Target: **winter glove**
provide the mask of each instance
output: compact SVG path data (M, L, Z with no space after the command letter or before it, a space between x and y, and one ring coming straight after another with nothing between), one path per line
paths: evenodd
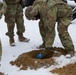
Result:
M40 19L40 14L38 13L39 14L35 16L36 20Z

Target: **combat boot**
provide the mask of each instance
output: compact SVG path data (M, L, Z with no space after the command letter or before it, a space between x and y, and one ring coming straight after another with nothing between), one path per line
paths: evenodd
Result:
M9 37L10 46L15 46L15 44L14 37Z
M31 39L26 38L21 34L17 36L19 37L18 38L20 42L27 42Z
M75 52L74 50L68 50L67 53L68 54L72 56L74 56Z
M41 48L45 48L45 42L44 42L38 47Z

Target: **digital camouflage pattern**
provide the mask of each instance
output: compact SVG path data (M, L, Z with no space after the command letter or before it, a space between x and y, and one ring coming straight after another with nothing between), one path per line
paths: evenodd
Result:
M0 20L2 16L6 11L7 9L7 6L5 2L0 2ZM0 41L0 61L1 59L2 54L2 50L1 39Z
M53 43L54 43L55 35L56 35L55 32L55 27L56 21L58 25L57 28L59 37L62 43L62 44L66 50L74 50L74 46L71 38L68 32L68 26L70 25L72 16L72 10L70 6L65 3L61 0L48 0L48 3L47 0L35 0L33 6L28 7L26 10L25 14L27 18L27 19L32 20L30 19L34 19L34 18L39 12L40 16L40 20L39 25L40 31L42 38L43 42L45 42L45 47L47 48L48 47L52 47Z
M14 30L15 24L16 22L17 28L17 34L22 34L25 30L23 16L23 10L19 2L21 1L19 0L5 0L6 3L8 8L6 13L5 14L5 22L7 23L7 27L8 31L6 34L8 36L14 36Z

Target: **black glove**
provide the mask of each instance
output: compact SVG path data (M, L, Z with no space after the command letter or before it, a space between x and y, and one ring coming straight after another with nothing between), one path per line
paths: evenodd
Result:
M40 14L38 13L39 14L35 16L36 20L40 19Z

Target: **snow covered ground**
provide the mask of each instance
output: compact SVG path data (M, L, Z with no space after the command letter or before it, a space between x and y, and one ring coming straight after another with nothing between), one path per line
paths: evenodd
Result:
M56 75L58 74L53 74L49 72L51 70L57 67L61 67L70 63L76 62L76 53L75 56L69 59L69 58L66 57L68 56L62 56L58 58L55 58L55 61L59 64L57 65L53 65L46 69L43 68L43 67L37 70L30 70L28 67L28 70L22 70L20 71L18 67L14 66L11 66L10 61L14 60L21 54L25 52L28 52L36 49L36 47L38 47L42 42L41 35L40 37L38 22L40 21L28 21L25 17L24 15L24 22L26 29L25 34L24 32L24 36L25 36L31 40L27 43L21 42L18 41L18 38L16 34L16 26L15 28L15 32L14 30L15 34L15 38L14 36L16 45L15 47L11 47L9 44L9 40L7 36L5 34L7 31L7 26L5 22L4 21L4 15L0 21L0 36L2 43L2 58L1 63L0 72L2 72L9 75ZM75 48L76 51L76 38L75 40L76 36L76 21L75 19L69 27L69 32L73 41ZM58 34L56 29L56 35L57 33L53 46L59 47L63 47L59 39Z
M67 4L73 7L75 7L76 5L75 1L73 0L67 0Z

